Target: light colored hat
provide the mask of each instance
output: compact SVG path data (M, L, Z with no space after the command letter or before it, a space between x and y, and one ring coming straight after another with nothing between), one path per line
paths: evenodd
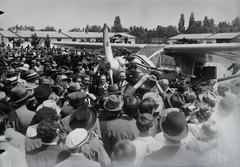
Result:
M70 149L74 149L81 146L87 142L89 138L89 134L88 131L82 128L78 128L74 130L69 133L66 139L66 147Z
M119 96L115 95L110 95L106 101L104 102L103 107L108 111L117 111L121 110L123 106L123 102Z
M23 70L28 71L29 69L29 65L27 64L25 64L21 67L18 68L21 70Z
M0 92L0 100L7 100L7 96L6 96L5 92L1 91ZM8 100L9 100L9 99L8 98Z
M36 112L38 112L41 108L45 107L54 109L59 115L61 112L61 108L57 105L55 100L45 100L42 104L37 107Z
M215 104L217 100L217 96L212 92L210 91L206 91L202 94L198 94L200 95L198 96L201 101L207 103L211 104Z

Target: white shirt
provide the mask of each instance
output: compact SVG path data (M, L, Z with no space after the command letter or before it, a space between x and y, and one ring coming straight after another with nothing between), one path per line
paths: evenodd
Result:
M142 162L145 157L146 156L158 150L163 147L162 143L158 142L151 136L148 136L144 137L138 137L132 141L136 148L136 157L133 163L133 166L139 166Z

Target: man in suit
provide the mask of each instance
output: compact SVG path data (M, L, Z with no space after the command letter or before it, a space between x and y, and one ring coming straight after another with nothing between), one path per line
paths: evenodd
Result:
M58 123L51 119L47 119L39 123L39 124L37 128L37 134L41 140L43 144L40 148L37 148L27 153L26 159L28 164L28 167L51 167L62 161L66 159L70 156L70 152L67 151L62 149L57 143L58 137L60 132L59 125Z
M142 164L142 166L156 167L159 166L195 166L195 165L197 158L197 154L192 151L188 150L187 150L181 146L181 140L185 138L188 134L189 130L189 128L186 122L186 118L183 113L182 113L178 111L171 111L171 112L167 114L167 116L162 117L160 121L160 127L162 131L162 139L157 141L164 143L164 145L162 148L155 152L147 156L144 160Z
M128 83L126 80L126 72L125 71L121 71L119 74L119 82L117 83L119 90L120 91L124 92L125 88Z
M121 140L126 139L132 140L139 136L139 131L136 125L136 121L134 118L135 115L137 110L132 109L128 109L132 106L133 106L130 99L126 99L124 103L123 105L123 103L119 97L115 95L111 95L108 100L104 104L104 108L105 108L109 111L117 111L120 109L118 108L123 108L124 112L123 113L119 118L109 121L106 125L105 133L103 135L103 140L104 146L109 156L112 152L116 143Z
M27 104L29 100L29 98L33 92L33 90L29 89L24 88L26 87L20 86L15 86L11 91L11 99L16 105L16 112L18 116L15 122L16 130L24 135L26 134L26 131L28 127L29 126L31 121L35 114L35 113L27 109L26 103Z

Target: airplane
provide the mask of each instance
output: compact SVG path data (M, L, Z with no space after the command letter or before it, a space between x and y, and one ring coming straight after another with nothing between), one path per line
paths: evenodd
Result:
M103 33L103 43L70 42L58 42L52 43L57 46L69 48L73 50L96 49L104 49L105 61L105 66L109 73L111 79L111 83L113 83L116 77L122 69L125 69L128 63L132 63L136 65L140 70L148 74L150 70L155 70L163 72L163 76L171 79L175 78L176 70L182 69L180 71L190 78L199 77L205 77L208 79L216 79L220 82L225 81L224 77L228 77L232 75L227 69L230 64L234 62L240 63L240 43L225 43L203 44L181 44L169 45L165 44L161 45L153 44L148 44L110 43L108 33L108 29L106 24L104 24ZM113 56L113 49L118 49L126 51L129 55L119 56ZM231 79L237 77L230 77Z

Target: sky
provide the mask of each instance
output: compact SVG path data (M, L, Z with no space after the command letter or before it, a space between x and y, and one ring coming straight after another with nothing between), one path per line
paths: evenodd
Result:
M195 20L203 20L206 15L209 18L213 18L216 25L221 21L225 21L230 23L238 16L240 16L240 0L0 0L0 10L5 12L0 17L0 27L6 30L10 27L17 25L30 26L34 26L37 30L45 28L47 26L53 26L56 30L61 29L64 31L68 31L73 28L84 28L87 24L92 25L98 25L103 26L105 22L109 27L113 26L114 20L116 16L120 17L122 26L128 28L131 26L141 26L145 28L151 29L155 28L159 25L164 26L172 25L177 27L181 14L184 14L185 18L185 27L187 27L191 12L194 13Z

